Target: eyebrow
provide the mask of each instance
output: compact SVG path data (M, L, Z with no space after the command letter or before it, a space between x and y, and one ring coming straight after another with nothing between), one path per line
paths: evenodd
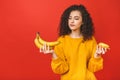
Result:
M81 17L79 16L73 16L75 17ZM72 17L72 16L68 16L71 17Z

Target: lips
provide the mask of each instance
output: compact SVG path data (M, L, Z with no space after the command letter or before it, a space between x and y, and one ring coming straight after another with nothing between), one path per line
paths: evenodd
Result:
M70 24L70 26L76 26L74 24Z

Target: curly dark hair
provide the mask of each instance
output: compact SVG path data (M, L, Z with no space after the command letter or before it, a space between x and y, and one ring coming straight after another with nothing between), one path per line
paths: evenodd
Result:
M91 39L95 31L93 26L92 17L91 19L90 15L84 6L80 4L81 5L73 5L67 8L63 13L61 17L61 19L59 27L59 36L63 36L67 34L70 34L71 32L70 28L69 30L68 22L69 16L71 12L71 11L75 11L76 10L80 11L82 15L82 19L83 23L80 28L80 31L83 36L83 41L85 41Z

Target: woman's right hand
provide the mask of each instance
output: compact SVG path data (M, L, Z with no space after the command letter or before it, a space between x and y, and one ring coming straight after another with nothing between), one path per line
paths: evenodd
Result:
M40 48L40 52L44 53L45 54L54 53L54 50L50 48L50 46L45 43L46 44L42 44L44 45Z
M52 58L55 59L57 59L58 58L53 49L49 48L51 47L45 43L43 46L43 47L40 48L40 52L41 52L45 54L47 54L51 53L52 54Z

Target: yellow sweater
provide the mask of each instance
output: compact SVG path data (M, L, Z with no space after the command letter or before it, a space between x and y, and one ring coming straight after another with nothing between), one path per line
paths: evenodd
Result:
M103 61L102 57L98 58L94 58L94 56L93 56L95 52L97 43L96 42L95 38L93 36L92 39L84 42L82 42L83 38L84 37L78 38L71 38L71 37L67 35L63 37L61 37L58 39L61 43L60 44L56 46L54 50L58 58L56 59L52 59L51 64L53 72L55 72L57 74L61 74L61 80L96 80L95 75L94 77L94 72L95 72L102 69L103 67Z

